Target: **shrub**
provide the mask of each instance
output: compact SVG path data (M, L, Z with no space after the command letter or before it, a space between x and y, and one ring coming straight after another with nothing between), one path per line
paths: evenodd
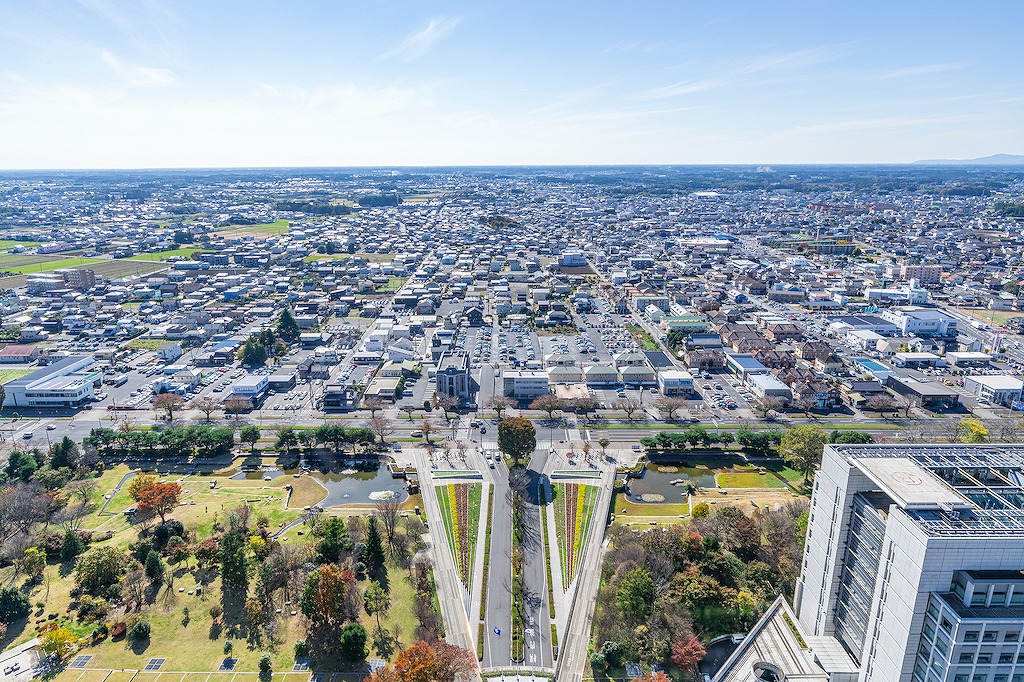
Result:
M130 639L137 642L145 640L149 638L151 631L151 627L148 621L143 619L140 619L131 626L128 632Z
M158 584L163 582L164 574L164 565L160 556L155 550L151 550L148 554L145 561L145 573L150 580Z
M342 628L339 639L339 653L342 659L349 661L356 661L361 660L366 657L367 653L366 646L366 632L363 626L357 623L348 623Z
M692 511L692 517L696 519L703 518L707 517L710 512L710 508L708 504L703 502L693 506Z
M27 595L23 593L15 587L4 587L0 589L0 622L9 623L24 617L28 615L30 608L30 603Z
M223 647L223 654L226 656L230 656L233 651L233 641L229 639L230 640L225 640Z
M270 656L268 654L264 654L259 660L258 666L261 673L266 674L270 673L272 669Z
M71 561L85 550L85 543L80 536L73 531L69 530L63 536L60 552L61 559L66 562Z
M304 639L298 639L294 644L294 648L295 658L301 658L308 657L310 652L309 646Z
M212 605L209 610L210 616L215 620L221 616L223 612L222 606L216 605Z
M183 536L185 531L183 525L180 521L172 519L157 526L153 533L154 545L160 551L167 543L170 538L174 536Z

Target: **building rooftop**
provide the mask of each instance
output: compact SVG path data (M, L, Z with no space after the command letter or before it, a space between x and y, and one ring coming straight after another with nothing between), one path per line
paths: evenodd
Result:
M1024 447L1011 445L951 445L872 445L860 446L840 445L830 446L871 479L929 534L939 536L1023 536L1024 530Z

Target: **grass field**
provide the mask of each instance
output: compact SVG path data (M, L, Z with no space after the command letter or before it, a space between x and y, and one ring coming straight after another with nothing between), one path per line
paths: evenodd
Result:
M1009 319L1019 317L1024 317L1024 313L1012 311L1000 311L983 309L963 308L955 308L959 311L980 321L998 326L1004 326Z
M49 260L20 265L7 265L0 262L0 270L8 271L15 274L27 274L39 272L47 272L63 268L73 268L82 267L93 264L103 262L102 259L92 258L71 258L59 257L55 260Z
M140 350L157 350L162 345L168 342L164 339L142 338L137 338L129 341L125 344L125 347Z
M169 258L174 257L189 257L194 253L202 250L197 247L187 247L153 253L139 254L123 260L146 261L156 262L165 261Z
M4 384L15 379L18 379L29 374L36 370L32 369L0 369L0 384Z
M232 236L255 235L269 236L287 233L290 228L290 223L286 220L279 220L271 223L258 224L252 225L232 225L220 228L216 231L224 236Z
M719 473L716 477L716 481L721 488L785 488L786 484L774 475L766 473L752 472L739 472L737 473Z
M15 247L16 246L21 246L27 248L37 246L42 242L34 241L24 241L0 239L0 249L7 250Z
M388 284L382 287L377 289L377 293L393 293L398 291L405 283L409 279L406 277L393 277L395 276L389 278Z

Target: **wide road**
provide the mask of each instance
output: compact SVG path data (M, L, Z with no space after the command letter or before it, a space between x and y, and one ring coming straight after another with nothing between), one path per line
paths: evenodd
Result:
M551 668L553 664L551 642L545 555L547 551L543 538L539 492L548 455L548 450L539 448L534 453L527 471L528 485L524 518L524 621L525 641L523 666ZM554 530L549 528L549 539L554 540Z
M487 583L487 603L485 613L485 642L482 668L507 667L511 660L511 544L511 511L509 503L508 469L499 457L494 470L490 470L493 475L493 487L491 492L494 502L491 519L491 539ZM501 634L495 634L495 629L499 630Z

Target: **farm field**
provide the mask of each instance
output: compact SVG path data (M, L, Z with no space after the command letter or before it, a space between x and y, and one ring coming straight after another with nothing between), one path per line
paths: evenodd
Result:
M260 236L264 238L269 236L288 233L291 224L286 220L279 220L274 222L254 225L232 225L217 229L217 232L225 236Z
M8 254L1 254L0 259L0 270L18 274L26 274L40 272L47 272L63 268L70 268L83 267L104 261L102 259L94 258L74 257L70 258L63 254L54 254L47 256L29 256L25 257L18 255L15 259L4 262L3 257ZM27 257L29 262L24 262Z
M172 257L189 257L191 254L203 251L198 247L185 247L176 249L152 253L139 254L122 260L145 261L151 261L155 262L164 261Z

